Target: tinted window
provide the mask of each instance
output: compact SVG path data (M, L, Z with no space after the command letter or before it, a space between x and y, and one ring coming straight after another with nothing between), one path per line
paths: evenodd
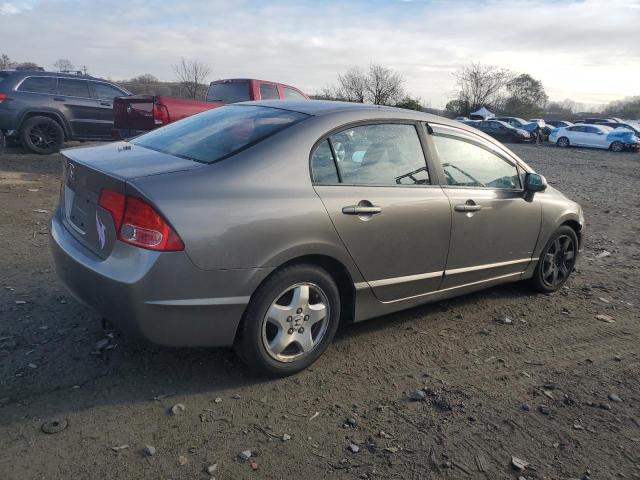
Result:
M78 80L63 78L58 78L58 93L61 95L87 98L91 98L88 86L88 82L84 80Z
M490 150L463 138L438 133L433 136L434 141L445 175L448 185L490 188L501 188L510 189L521 188L517 168L512 164Z
M249 85L247 81L240 81L238 82L234 82L218 83L210 85L207 95L207 101L215 101L227 103L236 103L250 100Z
M260 86L260 96L262 100L279 99L278 91L276 85L271 84L261 83Z
M335 134L330 137L339 166L342 182L347 184L400 185L429 184L429 177L424 156L416 129L413 125L395 124L377 124L357 127Z
M327 139L318 146L312 156L311 163L312 179L315 183L324 184L334 184L339 182L338 174L337 173L333 156L329 145L329 141Z
M584 131L587 133L594 134L602 133L600 132L602 131L594 127L585 127Z
M288 87L284 87L283 86L285 99L292 100L306 100L306 97L305 97L299 92L294 89Z
M211 163L229 156L266 138L307 117L307 115L301 113L255 106L226 106L204 112L155 130L136 138L132 143L155 150L205 163Z
M20 85L17 90L23 92L39 93L54 94L56 86L56 79L52 77L27 77Z
M585 131L585 127L581 126L575 126L568 128L569 131L576 132L583 132Z
M122 96L126 95L124 92L109 84L96 82L92 82L94 93L95 98L101 99L112 100L113 98Z

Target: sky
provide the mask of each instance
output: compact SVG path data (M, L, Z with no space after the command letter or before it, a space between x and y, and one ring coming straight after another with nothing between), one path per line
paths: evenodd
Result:
M77 66L86 65L92 75L118 80L149 73L163 80L175 80L172 66L182 57L206 62L213 71L210 80L238 77L259 78L293 84L311 95L336 82L337 75L356 65L382 64L403 74L408 92L434 108L442 108L454 93L454 72L472 62L496 65L541 79L551 100L571 99L589 107L640 94L640 0L566 0L506 1L384 0L318 1L210 0L153 1L131 0L88 1L74 0L0 0L0 51L17 61L32 61L50 69L57 58L67 58Z

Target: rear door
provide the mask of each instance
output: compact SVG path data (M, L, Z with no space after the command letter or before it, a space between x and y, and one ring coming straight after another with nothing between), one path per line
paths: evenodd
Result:
M451 215L448 201L439 185L433 185L423 150L424 133L421 126L410 123L378 123L351 127L333 134L319 143L312 155L312 174L315 190L322 200L341 239L377 298L384 302L424 294L438 289L441 283L449 242Z
M113 123L101 119L100 107L97 100L92 97L88 80L59 77L58 80L57 93L53 98L55 105L63 112L71 127L72 136L82 138L95 138L104 136L105 123L110 125Z
M100 137L110 138L113 127L114 118L113 109L114 98L128 95L123 91L110 84L104 82L90 81L91 93L94 99L97 103L96 110L96 132Z
M500 277L515 276L523 272L530 262L540 229L541 219L541 208L538 200L525 197L518 168L515 161L483 139L452 127L433 127L434 134L430 136L437 152L441 172L446 183L443 189L450 202L452 223L451 240L442 288L449 288Z

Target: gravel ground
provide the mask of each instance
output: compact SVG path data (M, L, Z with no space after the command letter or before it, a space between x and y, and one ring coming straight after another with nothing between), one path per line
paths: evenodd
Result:
M436 303L341 329L334 343L312 369L284 380L265 380L251 375L228 350L160 348L104 333L97 315L70 297L56 280L48 248L48 218L56 203L60 182L60 157L38 157L13 150L0 157L0 469L1 479L138 478L210 478L205 468L216 464L215 478L375 478L599 479L640 478L640 236L639 154L522 145L512 148L555 186L583 205L587 221L586 249L565 289L554 295L535 295L524 285L507 285L450 301ZM520 460L528 464L522 473L511 464ZM612 317L612 324L595 319L600 314ZM245 449L252 453L248 462L238 457ZM424 392L418 401L408 400L420 388ZM180 402L185 408L172 415L171 408ZM147 445L154 447L154 456L143 452ZM507 315L513 324L499 322Z

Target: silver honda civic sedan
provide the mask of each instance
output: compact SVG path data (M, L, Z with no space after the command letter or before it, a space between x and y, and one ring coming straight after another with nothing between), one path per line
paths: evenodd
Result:
M355 322L504 283L525 280L542 293L558 290L572 273L583 236L584 219L580 206L552 188L514 153L478 130L444 118L406 110L369 105L318 101L268 101L243 103L210 110L125 142L64 151L63 186L59 206L51 221L52 249L58 275L76 298L90 306L123 331L139 334L155 343L176 346L233 346L249 366L269 375L288 375L309 366L324 352L341 322Z

